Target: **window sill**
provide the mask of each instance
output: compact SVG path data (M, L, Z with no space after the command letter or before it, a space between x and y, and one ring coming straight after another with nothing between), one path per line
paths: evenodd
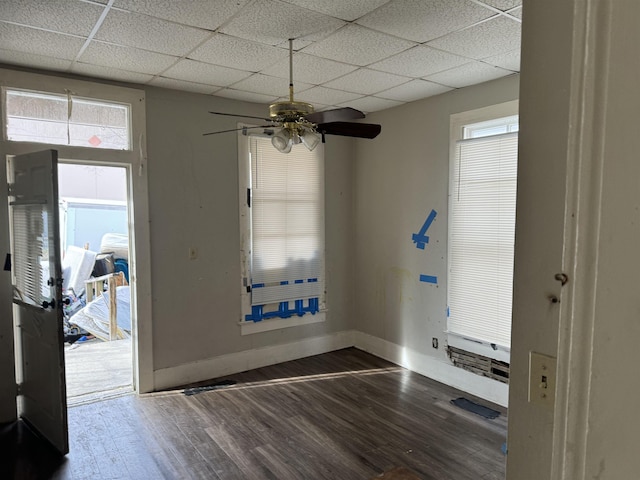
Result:
M322 311L315 314L310 314L308 313L300 317L298 316L293 316L289 318L275 318L263 320L259 322L246 321L239 322L241 331L241 335L249 335L274 330L323 322L326 320L326 311Z

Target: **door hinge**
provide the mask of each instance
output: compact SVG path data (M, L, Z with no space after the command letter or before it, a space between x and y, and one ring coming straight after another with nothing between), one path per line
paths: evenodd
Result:
M16 383L16 395L18 396L22 394L23 392L23 384L21 383Z
M247 205L250 209L251 207L251 189L249 188L247 188Z

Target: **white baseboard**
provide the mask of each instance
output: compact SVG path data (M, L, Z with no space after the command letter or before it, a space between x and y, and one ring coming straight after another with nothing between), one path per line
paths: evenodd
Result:
M385 340L354 330L353 335L355 347L387 360L432 379L476 396L506 407L508 406L508 385L467 371L455 366Z
M344 331L338 333L309 338L300 341L260 348L229 354L158 370L154 372L155 389L159 390L172 388L176 386L202 381L266 366L333 351L353 346L432 379L479 397L506 407L508 403L508 385L475 374L394 343L357 331Z
M337 333L309 338L300 341L243 351L219 356L200 361L184 364L154 371L155 390L169 389L181 385L202 381L266 366L350 347L354 345L352 330Z

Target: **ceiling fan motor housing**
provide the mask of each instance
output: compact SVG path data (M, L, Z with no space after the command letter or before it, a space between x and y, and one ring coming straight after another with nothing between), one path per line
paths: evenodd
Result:
M309 114L314 112L314 109L312 105L304 102L291 101L275 102L269 106L269 113L271 118L278 121L294 121Z

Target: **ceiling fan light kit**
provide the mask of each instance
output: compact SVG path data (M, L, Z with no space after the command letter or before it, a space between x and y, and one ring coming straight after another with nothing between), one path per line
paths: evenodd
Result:
M291 152L293 145L302 143L310 151L317 147L321 140L324 144L324 135L337 135L371 139L376 137L381 131L381 126L376 124L356 123L346 121L364 118L365 114L355 109L348 107L316 112L311 104L294 100L293 76L293 39L289 39L289 72L290 76L289 91L289 101L275 102L269 106L269 119L218 112L208 112L218 115L234 116L264 120L272 122L272 126L280 128L272 137L272 145L279 151L283 153ZM241 130L245 131L249 128L266 128L263 126L250 127L206 133L203 135L209 135Z

